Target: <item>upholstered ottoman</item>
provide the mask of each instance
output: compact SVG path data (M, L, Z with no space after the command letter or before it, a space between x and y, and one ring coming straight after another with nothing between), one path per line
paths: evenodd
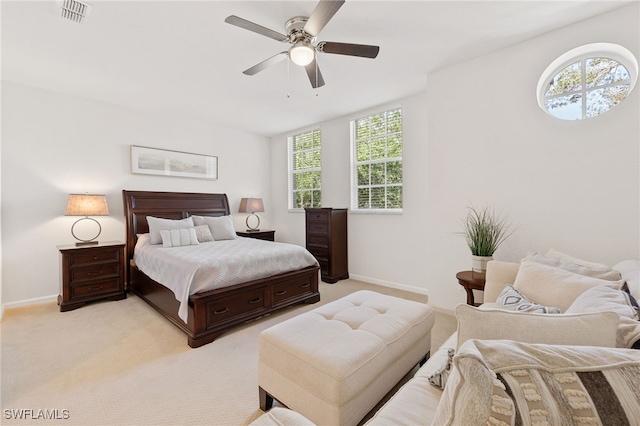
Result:
M259 337L258 381L260 396L260 409L270 409L274 399L293 410L299 412L318 425L355 425L393 388L396 383L418 363L427 359L431 344L431 331L435 318L432 308L425 304L367 291L360 291L283 322L262 332Z

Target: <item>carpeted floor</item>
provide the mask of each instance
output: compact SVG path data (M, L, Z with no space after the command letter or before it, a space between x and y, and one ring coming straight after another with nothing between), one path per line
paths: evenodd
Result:
M2 319L0 348L2 424L29 424L35 421L23 417L54 416L46 424L85 425L245 425L259 416L257 381L257 337L261 331L277 323L357 290L368 289L400 297L426 302L426 296L373 285L353 280L345 280L333 285L320 283L321 300L320 304L296 306L235 328L212 343L196 349L187 347L186 336L137 297L131 295L125 300L114 302L98 302L70 312L60 313L55 302L8 310ZM456 329L455 317L438 313L432 335L433 351Z

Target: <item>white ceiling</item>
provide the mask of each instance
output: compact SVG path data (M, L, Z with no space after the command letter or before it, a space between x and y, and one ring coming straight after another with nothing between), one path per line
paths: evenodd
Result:
M380 45L380 54L374 60L321 53L317 61L327 84L317 90L311 88L304 69L284 61L251 77L244 75L242 71L287 48L285 44L225 23L225 17L234 14L284 34L284 23L291 17L310 14L316 6L316 1L88 1L93 5L90 16L81 24L61 20L56 1L2 1L2 79L89 98L218 123L268 136L299 128L414 94L426 87L426 75L431 71L490 52L629 3L621 1L368 1L348 0L319 35L318 40Z

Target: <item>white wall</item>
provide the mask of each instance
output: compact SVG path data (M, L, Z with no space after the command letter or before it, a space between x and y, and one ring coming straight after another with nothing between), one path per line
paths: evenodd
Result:
M417 291L428 292L431 305L448 310L465 301L465 294L455 280L455 272L470 269L470 253L462 238L455 235L468 205L491 205L509 215L518 225L517 232L496 252L495 259L517 261L531 249L543 252L552 247L586 259L612 264L624 259L640 259L640 87L636 87L628 99L609 113L586 121L570 122L554 119L538 107L535 92L541 72L559 55L579 45L602 41L621 44L640 58L639 9L637 4L585 21L508 48L429 74L427 91L388 106L402 105L404 114L404 213L400 215L373 215L353 214L349 215L349 266L351 276L396 287L415 287ZM349 120L370 112L365 112L320 124L323 134L323 205L329 207L348 207L349 200ZM286 134L272 138L272 165L273 201L277 208L273 218L284 239L304 245L304 218L302 214L287 212L287 191Z
M270 171L268 138L203 122L170 116L162 116L95 101L10 83L3 81L2 86L2 302L7 306L49 299L59 293L60 263L56 245L75 243L69 229L77 218L64 216L68 193L102 193L107 195L110 217L96 217L103 227L99 240L125 240L122 189L194 192L227 192L237 229L245 229L245 215L237 213L240 197L255 196L264 198L266 212L261 215L263 227L272 227L269 212L271 206L269 181ZM131 174L130 149L131 144L219 156L219 180L211 180Z

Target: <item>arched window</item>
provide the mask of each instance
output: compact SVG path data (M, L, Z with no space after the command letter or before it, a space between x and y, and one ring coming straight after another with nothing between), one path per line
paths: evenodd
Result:
M638 73L638 62L631 52L621 46L608 43L594 43L573 49L556 59L543 73L538 84L538 101L541 108L554 117L565 120L578 120L594 117L612 109L628 96L637 81Z

